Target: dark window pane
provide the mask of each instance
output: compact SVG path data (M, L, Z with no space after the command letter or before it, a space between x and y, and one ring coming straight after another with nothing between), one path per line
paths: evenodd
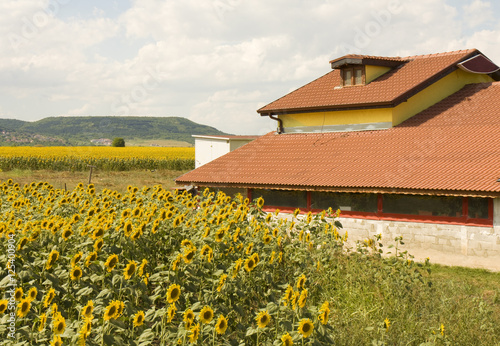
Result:
M344 85L351 85L352 83L351 84L352 73L352 69L348 69L344 70Z
M475 198L469 197L468 200L468 217L471 218L488 219L488 216L489 202L487 198Z
M307 191L292 191L282 190L260 189L255 189L252 194L252 198L255 199L261 197L264 199L264 204L267 206L282 207L303 208L307 207Z
M354 70L354 77L355 81L354 82L355 85L359 85L362 84L362 71L361 69L358 69Z
M377 194L353 193L341 193L319 192L311 192L311 209L327 209L330 207L335 210L340 208L340 209L345 211L368 212L377 212Z
M383 195L383 212L393 214L425 215L430 216L462 217L462 197L423 196L409 195L402 195L390 194L388 195Z

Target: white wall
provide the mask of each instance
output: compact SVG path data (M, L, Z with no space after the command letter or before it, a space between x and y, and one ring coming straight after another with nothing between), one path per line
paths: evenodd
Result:
M195 169L227 153L230 151L230 145L228 139L219 139L199 138L195 138Z
M493 214L494 218L493 223L494 227L498 229L499 232L500 230L500 198L497 198L493 200L493 205L494 205L493 209Z

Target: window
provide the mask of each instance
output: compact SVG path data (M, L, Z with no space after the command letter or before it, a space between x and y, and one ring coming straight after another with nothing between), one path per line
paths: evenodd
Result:
M296 208L307 208L307 191L294 191L282 190L260 189L254 189L252 193L252 199L262 197L266 206Z
M327 209L330 207L335 210L340 209L343 211L362 212L377 212L377 194L357 193L342 193L320 192L311 192L311 209Z
M463 201L462 197L425 196L413 195L405 195L387 194L383 196L383 213L394 214L419 215L424 216L461 217L462 213Z
M364 84L364 67L351 67L349 68L344 68L342 71L343 85L346 86L356 85L360 85Z
M486 198L475 198L469 197L468 200L468 216L469 218L478 219L488 219L489 200Z

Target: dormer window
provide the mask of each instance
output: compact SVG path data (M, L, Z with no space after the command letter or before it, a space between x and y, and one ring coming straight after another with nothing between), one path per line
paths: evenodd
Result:
M342 69L343 86L363 85L365 82L365 78L364 67L362 66L357 66L355 67L346 67Z

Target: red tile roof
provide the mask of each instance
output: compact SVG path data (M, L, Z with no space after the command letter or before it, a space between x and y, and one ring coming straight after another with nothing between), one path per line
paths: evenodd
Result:
M427 193L452 195L500 196L500 136L500 82L493 83L471 84L433 106L391 129L372 131L302 134L280 134L270 133L246 145L178 178L177 183L186 183L198 185L282 188L287 189L314 189L340 191Z
M336 69L296 90L261 108L257 111L263 115L284 112L356 107L369 105L394 106L404 101L432 83L443 77L447 74L457 69L456 64L481 52L475 49L426 55L413 56L401 58L397 57L378 57L354 55L350 55L331 61L334 62L348 57L384 60L401 60L401 65L395 68L366 85L340 88L334 89L341 85L340 70Z

